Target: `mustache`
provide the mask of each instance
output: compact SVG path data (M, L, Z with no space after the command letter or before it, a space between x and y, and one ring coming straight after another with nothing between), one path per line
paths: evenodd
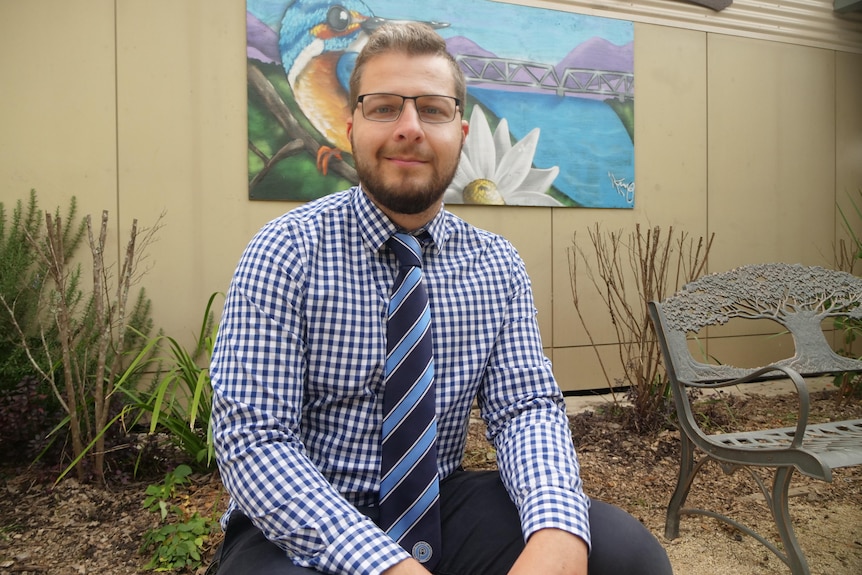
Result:
M379 157L406 159L427 162L433 160L433 155L427 152L422 150L418 147L413 145L408 145L406 146L398 146L381 149L379 153Z

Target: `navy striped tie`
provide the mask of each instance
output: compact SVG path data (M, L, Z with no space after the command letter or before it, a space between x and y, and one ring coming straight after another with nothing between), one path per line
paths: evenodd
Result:
M399 263L399 269L389 304L387 331L387 353L384 376L381 479L380 494L380 525L387 533L427 568L433 569L440 557L439 483L436 460L436 430L434 375L428 295L423 281L421 247L416 237L398 232L386 242L395 253Z

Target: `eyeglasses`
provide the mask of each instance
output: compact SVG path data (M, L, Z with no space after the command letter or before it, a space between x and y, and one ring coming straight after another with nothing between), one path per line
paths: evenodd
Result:
M359 95L357 102L361 105L363 117L368 120L379 122L394 122L400 117L406 100L413 100L420 120L425 123L438 124L451 122L455 117L461 106L461 100L454 97L439 95L401 96L396 94L379 93Z

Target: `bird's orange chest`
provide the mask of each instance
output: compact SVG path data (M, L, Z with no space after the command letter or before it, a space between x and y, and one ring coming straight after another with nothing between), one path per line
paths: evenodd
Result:
M298 104L314 127L337 148L347 151L351 149L346 130L346 123L350 115L347 93L338 81L336 70L340 52L325 52L311 60L307 66L298 74L294 87L294 94Z

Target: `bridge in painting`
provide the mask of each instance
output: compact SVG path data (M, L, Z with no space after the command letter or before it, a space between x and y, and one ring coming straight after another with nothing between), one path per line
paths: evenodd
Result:
M568 94L584 94L618 98L620 100L633 97L634 73L576 68L566 68L558 71L553 65L496 57L459 55L455 57L465 74L468 83L479 83L531 88L535 90L546 90L562 96Z

